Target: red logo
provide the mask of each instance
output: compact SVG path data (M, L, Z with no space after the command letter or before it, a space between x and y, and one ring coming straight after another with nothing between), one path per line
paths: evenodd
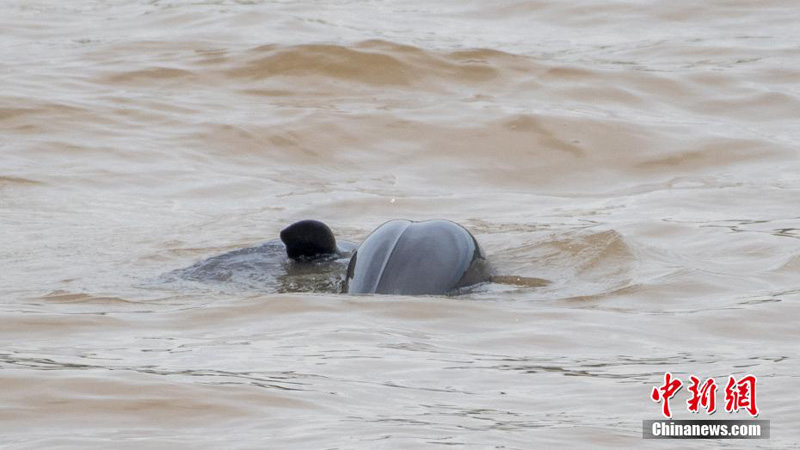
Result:
M654 387L651 394L651 399L656 402L663 402L662 407L662 412L665 417L670 418L672 416L669 404L670 399L680 390L683 384L679 379L673 379L671 373L667 372L664 377L664 384L659 387Z
M713 378L708 379L700 387L700 381L696 376L690 376L691 384L688 388L692 395L690 399L687 402L688 410L691 412L697 413L699 409L699 405L705 409L707 414L712 415L716 410L716 393L717 387Z
M747 375L738 380L731 375L725 388L725 410L729 413L737 412L742 408L752 416L756 418L759 413L756 403L756 377L752 375ZM716 398L717 386L714 378L709 378L702 383L698 377L690 375L690 383L688 390L692 396L686 402L689 412L698 413L702 407L709 416L716 411ZM671 420L672 414L670 407L670 400L682 389L683 381L673 377L670 372L665 372L663 384L652 389L651 398L655 403L662 403L662 415Z
M751 416L755 417L759 414L756 404L756 377L752 375L748 375L737 381L730 375L725 391L725 410L730 413L738 411L740 409L745 409Z

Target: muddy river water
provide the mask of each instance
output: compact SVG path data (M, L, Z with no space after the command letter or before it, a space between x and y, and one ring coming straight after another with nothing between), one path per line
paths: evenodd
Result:
M11 448L419 448L641 447L643 420L661 418L661 406L649 398L668 371L687 382L690 375L718 380L720 409L712 418L751 418L744 410L731 415L721 408L725 379L756 375L759 419L771 420L771 440L746 441L747 447L798 447L800 351L800 10L796 1L405 1L225 1L7 0L0 4L0 443ZM377 225L394 218L456 220L474 233L499 273L546 280L539 285L484 284L458 297L358 296L234 284L163 282L162 275L212 256L273 240L285 225L307 217L325 221L341 239L360 243ZM685 387L673 400L674 418L707 418L687 411ZM681 448L680 442L646 441L655 448ZM737 446L736 441L705 441L711 447Z

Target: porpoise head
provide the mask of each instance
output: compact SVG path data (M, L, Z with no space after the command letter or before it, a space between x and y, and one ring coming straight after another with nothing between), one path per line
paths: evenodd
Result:
M302 220L287 227L280 232L280 239L284 243L288 257L295 260L306 260L337 253L337 246L335 238L329 227L324 223L314 220Z

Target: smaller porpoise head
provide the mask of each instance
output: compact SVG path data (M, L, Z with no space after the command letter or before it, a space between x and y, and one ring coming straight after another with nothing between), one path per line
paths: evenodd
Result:
M338 253L335 237L328 226L321 222L313 220L302 220L287 227L280 232L280 239L284 243L288 257L295 260L307 260Z
M448 220L432 220L420 222L413 222L406 220L392 220L380 226L366 239L351 258L345 282L344 293L368 293L406 295L443 295L451 293L456 289L489 280L490 275L488 265L480 247L474 237L462 226Z

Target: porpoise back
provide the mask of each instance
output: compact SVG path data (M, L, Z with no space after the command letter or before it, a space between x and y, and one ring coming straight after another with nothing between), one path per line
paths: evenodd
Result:
M481 248L475 239L465 228L451 221L438 219L421 222L414 222L406 220L392 220L380 226L367 238L352 256L348 268L344 289L345 293L367 293L409 295L445 295L459 288L489 280L489 268Z

